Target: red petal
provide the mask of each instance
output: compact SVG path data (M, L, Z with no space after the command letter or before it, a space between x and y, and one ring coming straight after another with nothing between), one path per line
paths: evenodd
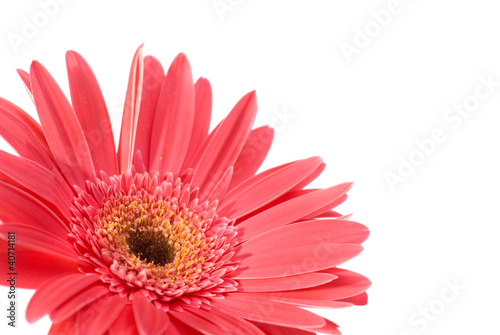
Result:
M191 162L207 137L210 124L212 105L212 92L210 84L208 80L204 78L199 78L195 85L195 120L187 154L181 171L183 171L190 167Z
M25 88L30 97L34 104L34 100L33 95L31 89L31 85L30 78L29 74L25 71L20 69L17 69L17 73L18 73L20 77L23 82Z
M226 191L229 185L233 172L233 167L231 166L222 177L215 185L207 185L200 193L198 197L201 201L207 200L210 202L219 199L223 199Z
M78 273L61 275L46 282L39 287L28 304L26 312L26 319L31 323L35 322L45 315L49 313L64 303L75 294L83 290L94 283L99 281L99 275L89 275Z
M269 151L270 150L274 135L274 130L266 125L255 129L251 131L234 165L234 174L229 188L230 190L255 174L263 162Z
M76 314L75 314L62 321L53 323L49 331L48 335L64 335L77 334L77 327Z
M260 278L281 277L327 269L342 263L358 254L363 248L358 245L368 237L368 229L358 223L340 220L316 220L297 223L274 229L249 240L234 248L234 257L243 261L234 273L234 278Z
M100 335L106 332L119 316L121 318L121 313L125 305L125 298L123 298L118 295L113 295L102 298L86 307L78 312L78 335Z
M73 108L79 121L88 144L96 174L102 170L109 174L117 174L117 169L116 155L111 124L106 105L100 88L95 76L87 62L77 53L73 51L68 51L66 55L66 59L69 83Z
M274 228L296 221L313 213L324 212L332 208L336 201L346 193L351 187L353 183L344 183L328 188L308 193L277 205L254 216L238 224L238 235L241 240L245 240Z
M26 113L18 107L4 99L0 98L0 118L3 122L0 122L0 134L14 149L19 155L36 162L48 169L52 169L54 166L52 154L50 150L40 125Z
M201 318L208 319L224 329L225 334L231 334L266 335L260 329L251 323L243 319L225 311L224 310L212 309L210 311L206 311L201 309L191 309L190 311L194 314L198 315Z
M316 333L300 329L294 328L284 327L267 324L255 322L253 323L255 324L264 331L266 335L316 335Z
M139 115L137 126L137 131L134 150L142 152L141 153L145 167L149 172L149 166L153 124L158 101L165 76L163 68L158 60L151 56L146 56L144 59L144 74Z
M257 109L257 105L255 92L250 92L239 101L228 116L224 119L211 138L211 136L206 140L210 140L205 150L196 157L193 162L194 174L192 184L194 187L198 187L202 190L209 185L215 180L219 180L229 167L234 164L243 146L252 126Z
M225 198L223 204L219 207L218 212L221 216L231 217L235 219L245 215L277 198L293 188L317 169L322 162L320 157L314 157L303 160L265 171L243 182L229 192Z
M109 330L110 335L140 335L139 331L136 326L132 305L128 304L130 305L126 305L122 311L121 315L112 325Z
M32 226L37 227L59 237L64 238L68 235L69 230L65 223L59 218L46 206L38 200L24 191L0 181L0 219L6 222L20 222Z
M312 327L322 327L325 323L323 318L313 313L291 305L258 298L254 298L246 294L240 293L231 293L226 295L225 299L213 301L212 306L218 308L222 309L233 315L241 317L248 320L282 326L297 327L303 328Z
M133 305L133 309L136 322L139 330L141 334L148 335L154 335L163 333L167 328L169 324L169 317L167 313L162 310L157 308L154 304L148 301L143 295L139 293L134 296Z
M193 129L195 105L194 89L191 70L189 63L185 55L181 53L173 61L168 71L161 91L155 116L153 129L151 135L155 143L152 143L150 157L150 170L154 172L158 171L162 174L167 172L178 173L184 161L189 146L189 142Z
M7 240L7 236L9 232L16 232L16 245L23 245L26 247L35 251L44 253L48 255L53 255L57 257L67 259L71 261L76 260L79 256L71 243L46 232L45 230L24 224L14 223L2 223L0 226L0 238Z
M313 272L299 275L275 278L249 279L238 279L238 291L243 292L275 292L289 290L296 290L305 288L318 286L332 281L338 277L332 274Z
M41 64L35 61L31 65L30 75L33 94L37 109L46 138L52 153L58 164L61 170L72 184L81 185L85 185L85 180L95 180L95 175L91 155L84 135L75 114L63 93L53 78Z
M18 273L22 274L16 283L17 288L35 289L49 279L66 272L77 271L77 259L71 261L66 258L57 257L40 252L36 252L31 249L21 245L16 245L16 261L15 268ZM0 239L0 259L8 260L8 252L7 241ZM4 274L11 272L8 268L8 262L0 262L0 271Z
M181 322L193 328L201 333L205 335L219 335L223 334L224 329L219 325L214 323L208 318L203 318L198 315L193 313L191 308L183 308L185 309L181 312L170 310L169 313L170 314ZM208 310L206 313L210 313Z
M105 285L98 285L87 289L73 296L64 304L55 309L49 313L50 319L54 322L59 322L63 320L72 315L76 314L78 311L96 300L109 293L109 286Z
M17 156L12 155L0 150L0 171L31 191L39 196L39 198L44 199L54 204L69 221L71 218L70 208L72 203L71 191L67 188L67 184L61 185L56 175L47 169L33 161Z
M142 44L137 50L133 58L125 101L117 158L118 158L118 164L119 172L122 172L131 167L134 151L134 147L133 146L135 141L137 125L141 100L143 80L143 67Z

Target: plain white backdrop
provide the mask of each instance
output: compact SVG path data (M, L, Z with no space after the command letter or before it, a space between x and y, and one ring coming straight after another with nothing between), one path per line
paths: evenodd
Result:
M253 89L257 91L259 110L256 126L270 124L276 128L276 140L263 168L314 155L321 155L327 163L327 170L312 185L316 187L325 187L345 181L355 181L348 200L340 209L344 213L354 212L353 219L367 225L372 232L361 255L342 266L367 275L372 281L368 306L318 312L339 324L345 335L498 334L499 267L500 244L498 240L500 188L500 35L499 4L488 0L450 1L411 0L343 1L271 1L228 0L113 2L70 0L31 0L0 3L0 95L35 115L35 110L16 73L15 68L27 69L34 58L45 65L68 94L65 61L65 50L73 49L82 54L93 68L107 101L115 132L119 128L130 63L135 49L144 42L144 52L160 59L166 69L177 53L184 52L189 57L195 79L201 75L211 81L214 94L214 122L220 121L242 95ZM32 326L24 320L24 311L33 291L19 291L17 329L6 326L7 289L0 287L0 334L46 334L51 324L47 317ZM3 139L0 148L12 152Z

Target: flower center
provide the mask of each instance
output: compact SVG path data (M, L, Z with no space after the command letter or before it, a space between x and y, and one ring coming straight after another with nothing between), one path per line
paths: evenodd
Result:
M168 238L161 234L156 233L153 231L134 231L136 232L131 232L126 240L128 246L131 253L147 262L151 262L156 265L163 266L173 261L176 253L168 243Z
M87 184L86 190L78 190L79 194L74 203L72 225L75 246L83 261L81 270L85 272L100 273L102 281L109 284L110 290L132 300L135 293L139 291L160 308L189 302L191 307L202 304L206 297L216 297L222 293L235 290L235 282L224 276L237 268L238 263L231 260L236 233L233 221L216 215L217 201L200 201L197 196L199 191L168 173L162 178L144 173L136 173L130 170L118 176L108 176L102 173L102 179Z

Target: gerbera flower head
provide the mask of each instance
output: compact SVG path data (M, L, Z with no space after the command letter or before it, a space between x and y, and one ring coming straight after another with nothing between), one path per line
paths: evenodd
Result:
M0 253L6 260L8 235L16 233L16 262L14 271L18 273L18 287L37 289L26 310L28 321L33 322L48 314L53 323L49 334L291 334L304 335L317 333L340 334L336 324L305 309L309 307L335 308L366 304L369 279L337 266L357 255L369 233L366 227L332 210L346 199L351 182L323 189L311 189L306 186L323 171L325 165L318 156L288 163L257 173L270 147L274 131L268 127L252 128L257 108L255 92L246 94L210 133L212 94L209 82L201 77L194 85L189 63L183 53L176 57L166 74L158 60L150 56L142 57L142 45L133 57L117 151L106 106L94 74L85 60L77 52L68 51L66 59L71 95L71 104L46 69L38 62L33 62L29 73L18 71L36 107L40 124L14 104L0 98L0 134L19 155L0 151Z

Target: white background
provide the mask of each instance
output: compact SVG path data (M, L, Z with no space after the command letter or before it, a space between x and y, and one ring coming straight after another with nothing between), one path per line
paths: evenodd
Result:
M500 86L493 87L490 96L480 101L468 117L456 122L457 114L447 114L454 104L473 103L476 88L481 85L479 77L500 81L500 7L493 1L459 1L401 0L382 27L372 15L393 6L390 1L252 1L248 0L158 1L133 1L107 2L70 0L45 14L41 1L28 0L0 4L0 96L16 103L33 115L34 109L16 73L15 68L28 69L32 59L42 61L68 93L64 53L72 48L82 54L94 69L107 101L115 130L119 128L121 111L132 54L145 41L144 53L157 56L166 68L178 52L185 52L190 60L195 78L202 76L210 79L214 93L214 120L219 121L245 92L257 89L260 113L255 125L272 124L277 128L275 144L265 164L265 168L303 157L322 155L328 168L313 186L324 187L345 181L355 181L349 200L341 209L344 213L354 212L353 219L368 225L372 233L361 256L343 266L367 275L373 282L367 306L319 312L340 324L344 335L498 334L499 297L498 244L500 169ZM11 334L45 334L50 326L48 318L29 326L21 315L16 330L8 329L3 315L0 319L0 332ZM386 179L387 173L398 174L400 159L410 160L417 164L392 189ZM445 139L424 156L415 142L429 139L436 128L441 129ZM32 291L20 291L18 305L23 313ZM0 289L0 309L4 311L7 303L6 288ZM40 26L29 36L23 29L27 21ZM348 58L340 47L348 44L358 49ZM447 288L447 281L461 286L454 293ZM221 16L214 4L230 6ZM368 41L358 32L369 29ZM25 38L20 44L12 43L14 38ZM445 120L446 115L456 117L453 122ZM10 151L4 141L0 147Z

